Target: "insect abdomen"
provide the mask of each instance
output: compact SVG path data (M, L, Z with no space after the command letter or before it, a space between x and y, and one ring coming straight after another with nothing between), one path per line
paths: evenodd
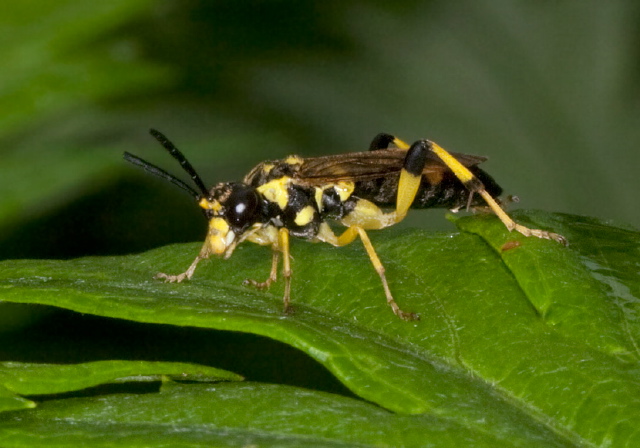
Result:
M470 191L457 179L453 173L447 173L439 179L430 179L426 176L423 177L420 187L412 204L411 208L443 208L454 209L468 206ZM398 181L399 175L394 175L383 178L357 182L353 195L370 201L381 207L395 207L396 203ZM477 167L469 167L471 171L484 185L488 193L495 197L502 193L502 188L484 171ZM482 197L475 195L469 205L484 205Z

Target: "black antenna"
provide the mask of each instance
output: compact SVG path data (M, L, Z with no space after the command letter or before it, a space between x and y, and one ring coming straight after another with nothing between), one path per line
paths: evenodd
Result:
M150 129L150 133L170 154L174 158L180 163L182 167L189 175L201 192L200 197L208 197L208 191L200 177L186 158L167 137L160 132L154 129ZM156 167L153 168L160 170L163 174L156 174L162 177L168 174ZM174 183L176 183L168 178L167 179ZM145 167L148 171L154 173L150 171ZM147 165L149 165L146 161Z
M142 167L146 171L163 179L167 180L175 185L188 192L198 201L203 197L191 187L184 182L160 168L138 157L125 151L124 156L125 160L133 164Z

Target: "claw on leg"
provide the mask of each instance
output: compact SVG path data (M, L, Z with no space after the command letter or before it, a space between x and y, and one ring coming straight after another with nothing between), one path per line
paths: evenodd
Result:
M477 191L483 198L509 231L515 230L525 236L529 237L531 236L539 238L552 240L564 245L567 246L568 242L564 236L551 232L539 229L532 229L519 224L512 220L489 194L484 190Z
M265 281L261 282L251 279L245 279L243 283L245 285L250 285L255 287L258 289L265 289L270 287L277 279L277 270L279 258L278 251L274 249L272 256L272 265L269 277Z
M500 219L510 232L514 230L528 237L531 236L540 238L553 240L566 246L568 242L566 238L558 234L538 229L531 229L521 225L512 220L496 201L485 189L481 181L471 173L469 169L464 166L448 152L434 142L430 142L430 148L449 168L462 183L468 188L472 195L476 193L482 196L485 201L491 209Z
M190 279L192 277L186 272L176 275L171 275L164 273L159 273L154 276L154 278L159 279L164 279L165 282L170 283L179 283L186 279Z
M416 313L403 311L397 304L392 295L387 282L385 274L385 269L378 257L364 229L356 228L357 231L364 245L366 251L369 256L372 263L382 282L388 305L389 305L396 316L403 320L407 321L420 320L419 316Z
M277 275L279 259L279 253L282 252L283 262L283 275L285 283L285 289L283 299L283 309L285 314L290 311L290 288L291 276L290 253L289 231L285 228L279 228L276 234L268 234L269 239L260 240L261 244L267 243L271 245L272 249L272 264L269 276L263 283L252 279L245 279L243 284L253 286L259 289L269 288L271 284L277 280Z
M154 276L154 278L159 279L164 279L165 282L172 283L179 283L186 279L188 280L192 277L199 262L209 257L210 253L209 247L206 241L200 252L186 271L180 274L176 275L171 275L163 273L159 273Z
M395 301L388 285L385 273L385 269L380 260L364 228L354 225L350 225L340 236L336 236L327 224L323 223L320 228L318 239L333 245L337 247L341 247L351 243L359 236L375 270L378 274L382 283L388 304L396 316L405 321L420 320L419 314L403 311ZM383 212L380 210L381 217Z
M544 239L553 240L565 246L569 245L567 239L562 235L547 231L538 229L531 229L516 223L514 229L525 236L532 236Z

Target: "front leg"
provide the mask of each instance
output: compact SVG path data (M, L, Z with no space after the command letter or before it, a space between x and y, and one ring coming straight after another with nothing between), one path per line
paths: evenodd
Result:
M163 273L159 273L154 276L154 278L159 279L163 279L167 282L172 283L179 283L186 279L191 279L198 264L202 260L207 259L211 255L211 251L210 246L206 240L200 252L186 271L180 274L176 275L171 275Z

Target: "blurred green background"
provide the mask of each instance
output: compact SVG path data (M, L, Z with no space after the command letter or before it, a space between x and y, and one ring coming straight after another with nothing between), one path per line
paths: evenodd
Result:
M247 1L51 0L29 1L3 0L0 13L0 258L61 258L132 253L175 242L202 240L206 224L189 196L123 162L122 151L129 151L180 175L179 167L147 133L150 126L163 131L185 152L207 183L239 179L257 162L294 153L306 156L364 150L377 132L391 132L409 141L427 137L453 151L490 156L485 166L509 194L520 196L520 207L589 215L638 226L640 116L638 112L640 3L629 0L539 1L475 0L447 1ZM0 327L5 328L0 357L10 359L60 354L57 348L42 349L47 336L25 342L31 320L55 335L71 331L66 319L92 330L100 325L71 315L0 307ZM440 210L413 213L409 225L453 231ZM105 334L71 333L68 340L93 337L104 344ZM67 358L91 358L79 348ZM127 334L122 325L102 332ZM150 329L149 340L164 340ZM130 338L145 341L139 333ZM173 333L166 340L181 339Z

